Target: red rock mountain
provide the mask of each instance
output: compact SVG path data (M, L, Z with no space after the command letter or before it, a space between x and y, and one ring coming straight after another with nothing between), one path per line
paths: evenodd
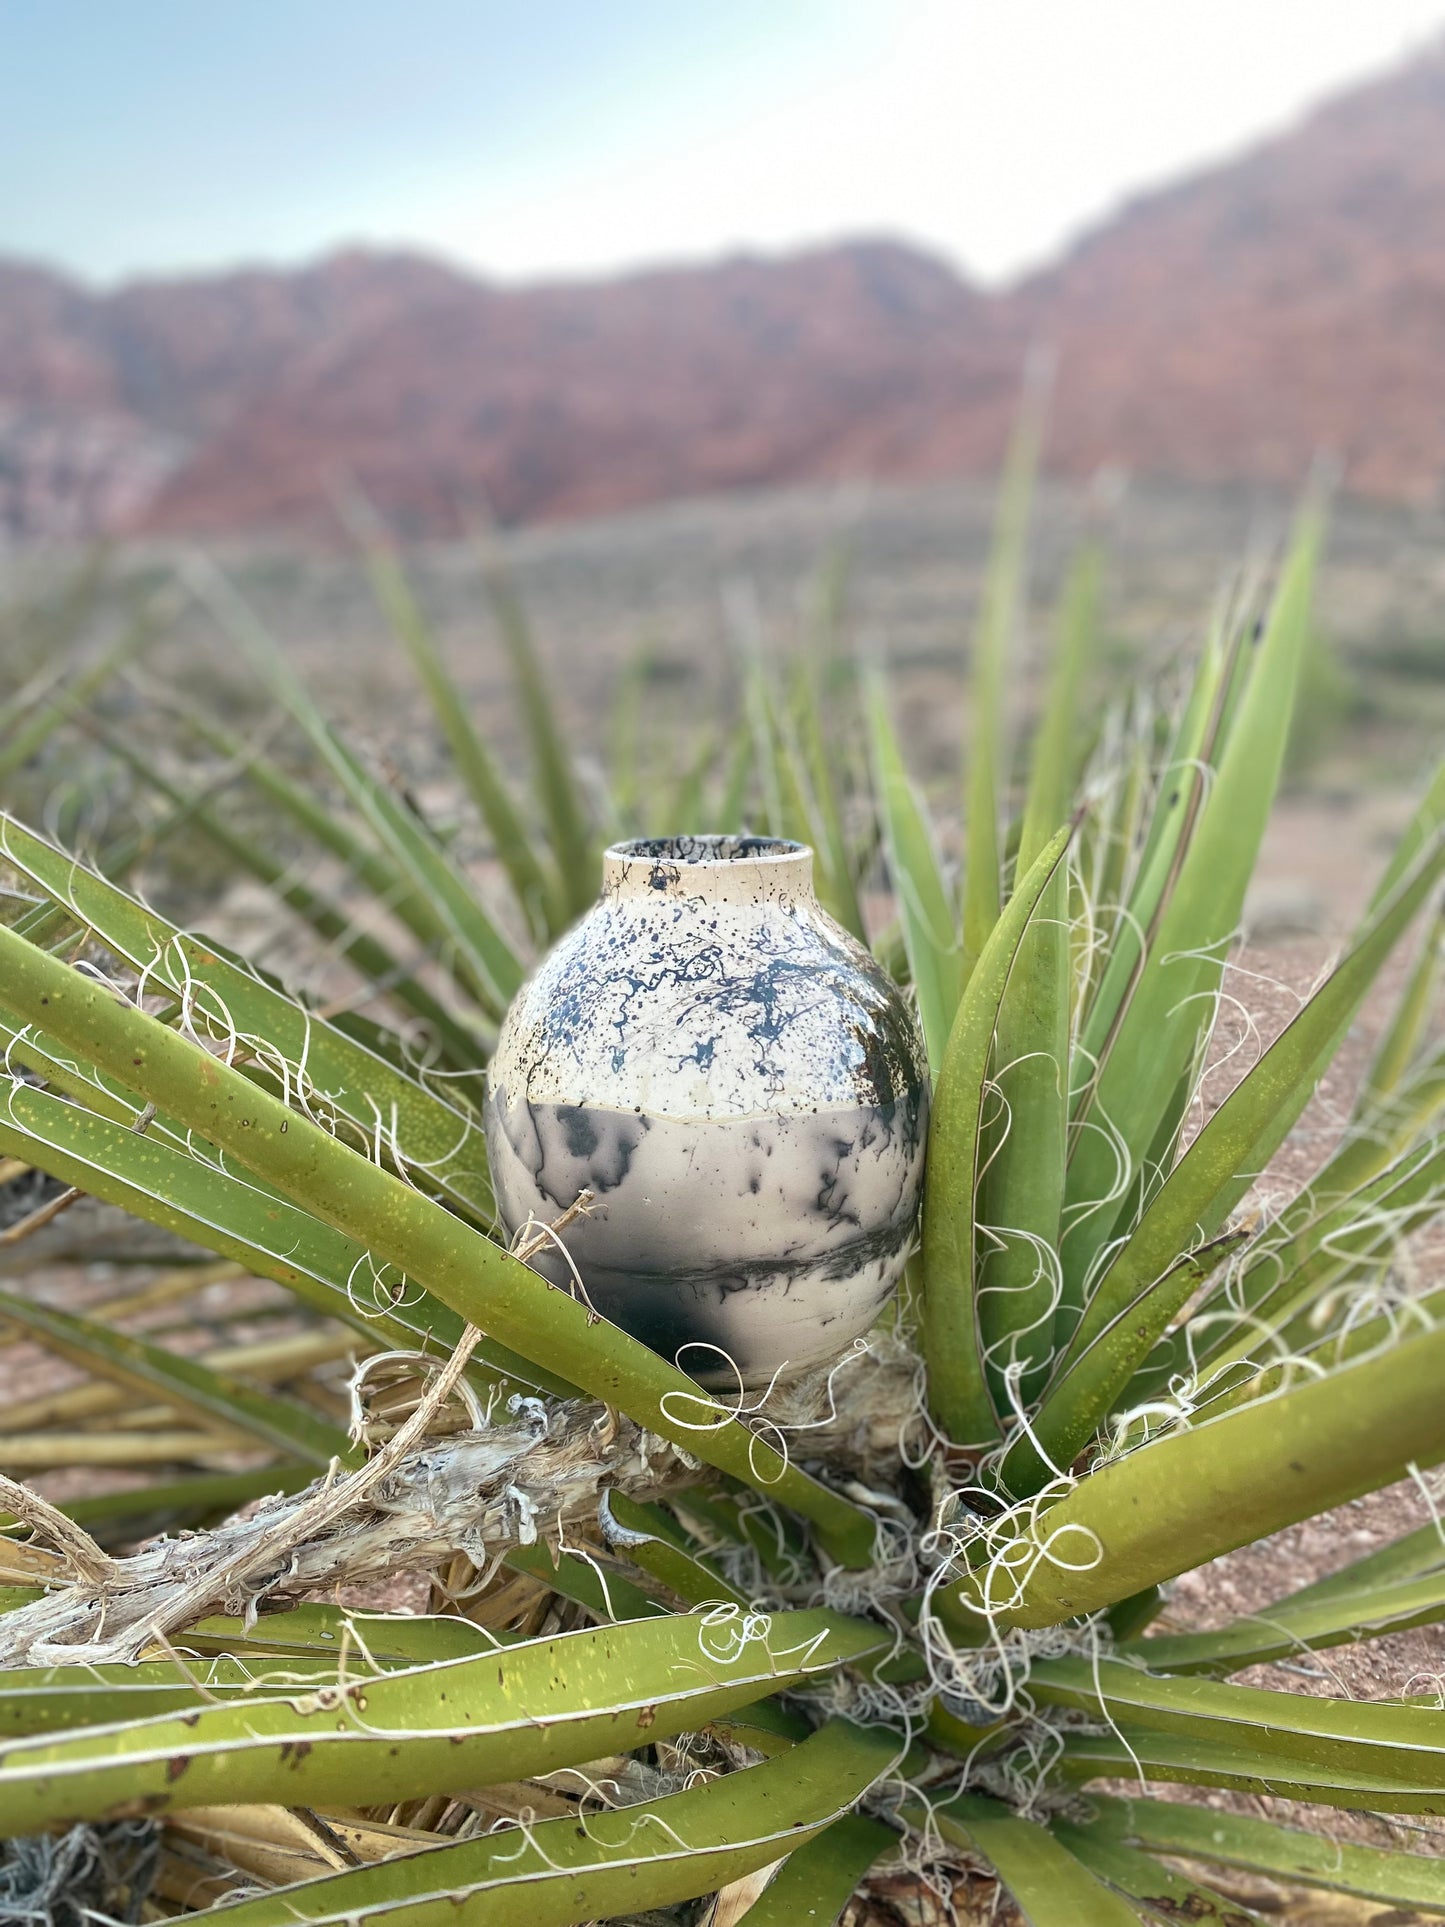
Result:
M1003 293L981 293L925 254L883 241L586 283L504 289L416 256L348 253L303 270L133 284L100 296L43 269L0 263L0 527L33 534L132 528L202 532L327 527L332 486L350 474L403 531L451 532L487 510L508 521L579 515L710 490L856 475L919 478L987 468L997 462L1028 345L1046 342L1059 358L1049 457L1060 472L1085 473L1105 463L1195 479L1297 482L1318 451L1336 458L1353 488L1396 497L1435 496L1445 482L1445 51L1335 100L1247 156L1128 205L1054 267Z
M1445 50L1444 46L1400 72L1335 99L1296 128L1233 163L1131 204L1059 266L1018 291L1016 305L1061 351L1061 393L1052 445L1060 465L1075 470L1115 454L1137 467L1204 479L1241 475L1293 483L1318 449L1342 462L1350 485L1364 492L1403 496L1438 493L1445 481Z

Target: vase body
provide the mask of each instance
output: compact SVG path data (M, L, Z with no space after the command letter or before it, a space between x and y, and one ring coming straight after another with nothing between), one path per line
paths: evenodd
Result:
M485 1129L499 1212L511 1235L530 1218L549 1223L588 1189L596 1202L559 1233L593 1307L708 1386L765 1385L776 1371L791 1376L835 1355L872 1322L899 1277L918 1213L929 1097L926 1057L911 1009L869 953L820 908L812 892L812 852L800 845L758 838L680 837L618 845L606 853L600 902L544 959L508 1012L488 1075ZM560 1286L571 1282L571 1267L557 1251L531 1260Z

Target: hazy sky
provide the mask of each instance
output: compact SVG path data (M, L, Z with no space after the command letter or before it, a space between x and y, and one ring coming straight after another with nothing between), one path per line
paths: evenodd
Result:
M306 257L348 241L421 245L509 279L711 255L735 246L785 247L853 232L889 232L933 246L971 274L1000 279L1038 261L1128 193L1230 151L1357 75L1385 66L1440 31L1444 0L504 0L0 0L0 252L42 258L95 277Z

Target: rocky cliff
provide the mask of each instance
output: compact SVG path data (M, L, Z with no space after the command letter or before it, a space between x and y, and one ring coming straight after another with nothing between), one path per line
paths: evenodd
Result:
M1436 495L1445 481L1445 58L1439 52L1338 99L1245 156L1127 205L1057 264L1014 288L984 293L917 249L861 241L779 259L744 258L599 282L504 288L417 256L350 251L304 269L137 283L99 295L42 268L0 263L0 527L35 535L142 529L200 532L326 528L335 487L354 477L403 532L451 533L488 514L510 521L590 514L685 494L854 475L912 479L990 468L998 459L1027 349L1042 343L1058 357L1048 459L1059 472L1083 474L1106 464L1200 480L1261 479L1293 485L1323 453L1358 491L1405 498Z

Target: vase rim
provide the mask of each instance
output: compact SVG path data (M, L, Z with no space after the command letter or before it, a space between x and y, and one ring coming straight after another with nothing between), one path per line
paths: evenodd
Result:
M776 897L796 902L811 899L813 852L807 844L783 838L746 835L699 834L635 838L614 843L604 852L603 895L637 897L705 897L715 902L745 902Z
M604 855L632 862L645 861L701 867L759 863L796 862L813 857L811 847L799 841L768 836L703 833L628 839L609 845Z

